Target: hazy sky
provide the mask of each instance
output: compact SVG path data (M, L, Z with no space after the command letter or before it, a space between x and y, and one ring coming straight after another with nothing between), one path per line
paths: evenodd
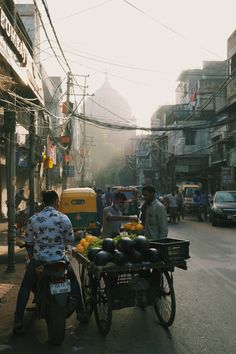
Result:
M176 79L181 70L191 68L200 68L203 60L226 60L227 39L236 27L236 0L200 0L196 1L186 0L130 0L130 2L153 17L148 17L129 6L123 0L65 0L47 0L50 13L63 48L75 74L90 74L89 82L91 93L97 89L103 82L105 78L104 71L108 72L109 80L113 87L126 97L139 124L148 125L151 114L158 106L175 102ZM43 61L49 75L64 75L54 58L44 52ZM111 62L130 67L134 66L144 70L135 70L130 68L112 65ZM53 39L52 33L48 25L49 37ZM48 48L48 44L43 42L42 49ZM42 9L43 19L47 22L45 13ZM170 27L170 31L164 26ZM99 60L107 62L103 63Z

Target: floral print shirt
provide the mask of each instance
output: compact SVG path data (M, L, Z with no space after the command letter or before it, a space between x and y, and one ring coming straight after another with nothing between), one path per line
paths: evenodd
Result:
M40 261L47 262L59 260L65 258L65 246L73 243L74 239L74 235L72 225L68 217L54 208L52 207L46 207L40 212L32 216L28 221L26 235L25 240L26 244L33 247L33 258Z

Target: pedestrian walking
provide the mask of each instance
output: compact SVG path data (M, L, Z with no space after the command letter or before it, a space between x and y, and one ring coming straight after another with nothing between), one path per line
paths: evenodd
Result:
M166 209L164 205L157 199L155 187L151 186L152 185L148 185L143 187L142 192L145 202L146 213L145 218L145 236L149 239L159 239L166 238L168 233L168 226Z
M172 222L172 220L174 224L176 223L177 211L177 197L175 191L173 191L171 195L169 197L170 216L170 222Z
M15 196L15 209L18 210L20 205L22 201L26 201L27 203L28 199L24 196L24 188L22 187L21 186Z
M184 218L184 212L183 197L182 193L179 190L179 188L176 189L177 206L177 217L179 222L182 217L182 221Z

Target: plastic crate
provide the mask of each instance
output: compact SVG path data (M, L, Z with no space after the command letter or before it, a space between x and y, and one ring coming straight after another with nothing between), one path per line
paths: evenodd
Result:
M155 248L159 251L160 255L160 259L165 262L178 261L182 261L187 259L190 258L189 253L189 246L190 242L186 240L182 240L170 238L164 238L166 239L155 240L151 240L150 243L150 247Z

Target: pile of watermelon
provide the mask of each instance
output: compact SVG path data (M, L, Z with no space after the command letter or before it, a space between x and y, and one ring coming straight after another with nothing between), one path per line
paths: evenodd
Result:
M150 248L149 241L143 236L127 237L117 236L115 239L107 238L103 240L99 240L90 246L87 252L87 256L89 260L93 262L98 266L104 266L109 263L113 263L118 266L122 266L128 263L133 263L135 264L145 262L151 262L155 263L160 260L159 253L155 248Z

